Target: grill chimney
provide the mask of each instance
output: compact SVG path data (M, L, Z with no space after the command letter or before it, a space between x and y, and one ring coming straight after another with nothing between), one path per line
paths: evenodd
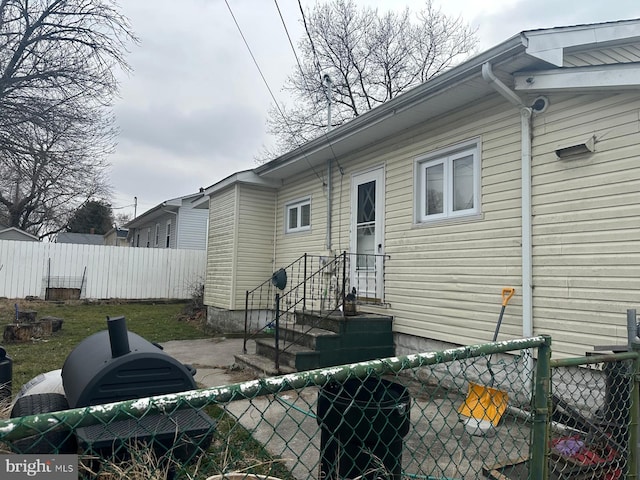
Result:
M126 325L126 321L124 316L111 318L107 316L107 322L112 358L117 358L130 352L128 333Z

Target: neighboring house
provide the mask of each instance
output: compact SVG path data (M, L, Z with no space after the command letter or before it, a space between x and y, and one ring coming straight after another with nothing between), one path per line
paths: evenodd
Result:
M202 250L206 249L207 235L208 211L201 209L194 209L194 200L202 198L203 192L168 200L145 212L125 225L128 230L128 237L129 245L133 247L158 248L187 249Z
M56 243L75 244L100 245L104 245L104 236L97 234L74 233L68 232L59 232L56 237Z
M119 227L114 227L105 234L103 235L104 239L104 245L115 246L129 246L128 239L128 229Z
M377 278L374 291L364 293L378 302L360 308L393 316L394 339L400 352L417 351L491 341L500 307L502 287L515 287L517 293L506 310L500 340L544 334L552 335L554 355L583 355L596 345L627 344L626 310L640 305L640 20L525 31L322 136L251 171L237 173L208 188L210 224L205 300L211 320L243 311L246 291L269 279L271 273L304 254L325 255L342 252L385 255L368 264L368 274ZM363 270L353 261L349 279L356 284Z
M0 240L28 241L39 241L39 238L25 231L19 229L15 227L9 227L0 224Z

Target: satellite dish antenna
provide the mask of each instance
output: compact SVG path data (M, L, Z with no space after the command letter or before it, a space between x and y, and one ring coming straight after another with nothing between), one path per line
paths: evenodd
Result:
M271 282L275 287L282 291L286 287L287 281L287 275L285 270L282 268L276 272L272 274Z

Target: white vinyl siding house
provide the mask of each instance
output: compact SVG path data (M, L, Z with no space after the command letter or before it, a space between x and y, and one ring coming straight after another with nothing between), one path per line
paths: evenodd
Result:
M259 194L262 182L271 182L274 224L260 223L260 231L274 239L269 252L249 232L233 237L235 256L241 248L263 258L264 271L231 280L230 290L260 285L274 271L304 255L329 256L343 252L376 254L385 260L375 292L358 292L364 310L392 316L397 352L404 353L491 341L501 304L501 288L514 287L517 292L506 310L499 339L512 339L541 334L552 335L554 356L583 355L597 345L627 344L626 309L639 308L640 288L640 47L640 20L526 31L304 145L253 170L253 184L227 178L218 187L243 184L243 209L260 215L265 201ZM233 302L218 303L208 296L206 304L213 308L238 308L239 295L235 293ZM206 286L212 293L218 286L213 276ZM225 260L210 263L209 270L218 270ZM211 224L210 239L223 233ZM301 209L309 203L308 227ZM211 194L212 205L219 201L217 194ZM566 157L564 151L584 152ZM358 273L349 272L351 282Z
M179 220L175 237L179 242L177 248L186 249L196 249L200 250L206 248L206 236L202 232L206 232L208 220L208 211L204 209L192 209L181 209L179 213Z
M195 208L195 202L202 197L202 192L168 200L145 212L125 225L129 230L129 245L136 247L184 249L206 250L208 214L206 208Z

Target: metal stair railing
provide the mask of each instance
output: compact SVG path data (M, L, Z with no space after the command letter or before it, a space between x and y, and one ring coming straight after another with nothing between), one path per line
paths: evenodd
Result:
M283 335L283 324L294 324L296 312L315 315L316 319L296 335L302 336L318 326L326 319L337 314L344 315L345 296L350 292L350 281L348 277L350 269L350 262L355 261L357 265L367 265L381 256L383 260L389 257L385 255L366 255L343 252L335 257L303 255L282 269L286 273L287 283L280 292L276 287L273 280L276 274L252 290L246 291L243 353L247 354L247 341L273 333L276 353L275 366L279 370L279 353L286 352L295 342L294 335ZM375 303L381 303L378 298Z

